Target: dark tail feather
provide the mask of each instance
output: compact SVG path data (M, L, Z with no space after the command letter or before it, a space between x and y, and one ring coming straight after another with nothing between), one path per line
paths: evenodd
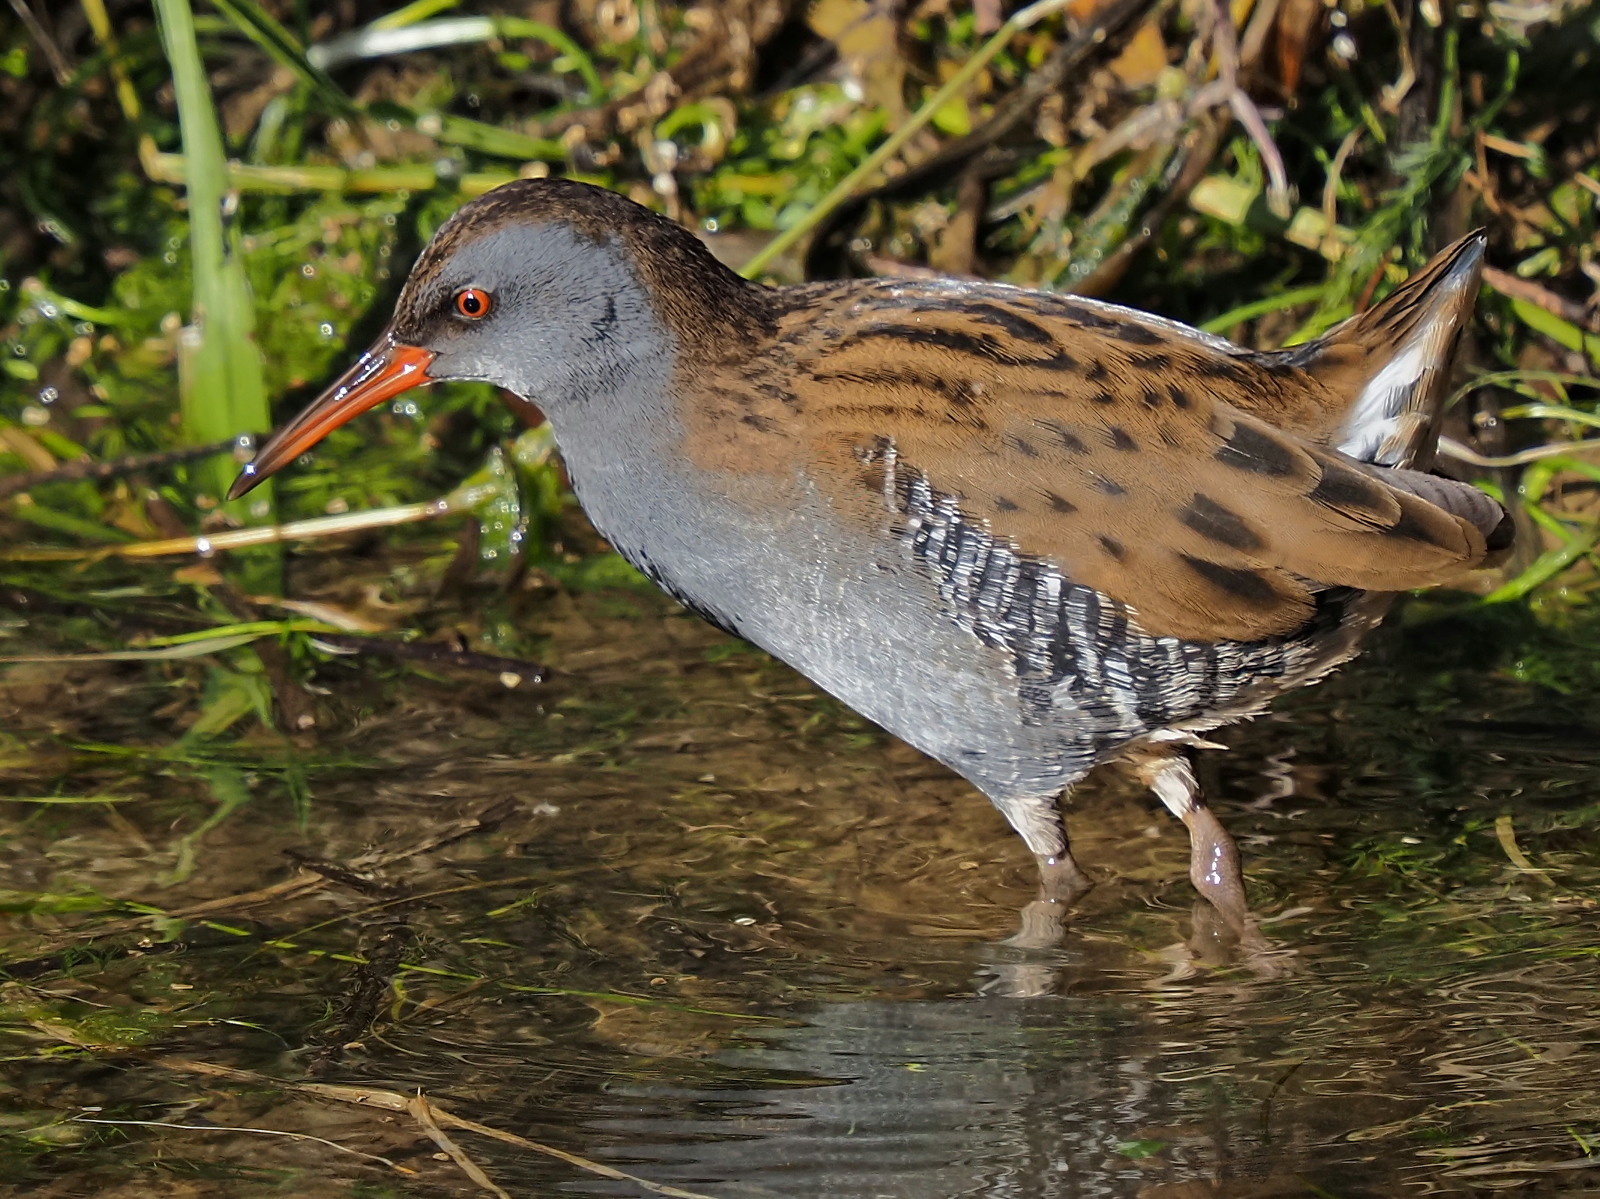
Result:
M1475 526L1484 537L1486 546L1491 554L1509 547L1513 536L1513 526L1509 515L1499 502L1471 484L1406 468L1390 468L1377 473L1386 484L1411 494Z

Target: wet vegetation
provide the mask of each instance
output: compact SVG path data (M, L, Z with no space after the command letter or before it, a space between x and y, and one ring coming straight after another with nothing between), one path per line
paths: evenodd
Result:
M498 1194L1323 1196L1593 1192L1599 1168L1600 626L1594 571L1600 534L1600 11L1593 4L1150 0L702 3L215 0L14 2L0 40L0 1170L28 1195ZM236 504L222 502L238 439L294 412L381 328L410 258L461 200L521 174L561 173L614 187L702 231L724 260L763 278L955 272L1106 296L1266 347L1309 336L1372 301L1447 239L1485 225L1493 264L1466 348L1441 466L1500 495L1519 519L1520 550L1497 574L1406 604L1356 666L1229 735L1205 782L1240 840L1273 953L1241 959L1190 906L1183 833L1114 770L1073 798L1079 856L1100 878L1057 952L1007 946L1033 867L987 802L763 656L698 624L608 554L570 501L550 442L478 386L445 386L337 431L311 458Z

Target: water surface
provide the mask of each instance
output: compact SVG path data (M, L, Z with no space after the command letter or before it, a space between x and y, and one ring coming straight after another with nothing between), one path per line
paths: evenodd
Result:
M1241 955L1194 909L1183 829L1114 769L1095 777L1071 802L1076 852L1099 880L1051 951L1007 945L1032 888L1032 861L995 812L963 782L862 722L794 674L646 593L541 588L507 610L553 673L544 685L355 656L316 667L318 728L289 739L263 728L226 742L193 734L219 684L200 662L33 664L0 668L0 789L15 797L100 797L118 802L4 804L0 880L7 901L3 1109L9 1185L28 1196L484 1194L409 1116L273 1086L269 1079L424 1095L455 1114L666 1186L710 1196L1346 1196L1600 1193L1600 1092L1596 821L1600 803L1593 621L1555 629L1524 614L1469 613L1391 623L1358 665L1224 736L1232 751L1204 756L1207 790L1241 843L1269 951ZM546 1154L455 1131L460 1150L509 1195L651 1193ZM81 608L33 594L1 646L36 638L62 651Z

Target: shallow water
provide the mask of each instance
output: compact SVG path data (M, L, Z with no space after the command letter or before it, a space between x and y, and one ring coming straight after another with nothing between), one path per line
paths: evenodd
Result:
M1078 856L1099 880L1052 951L1006 945L1032 889L1032 861L995 812L961 781L860 721L795 675L645 593L547 591L515 611L553 671L547 683L506 688L494 677L339 658L317 668L322 727L291 742L265 729L225 745L184 736L208 701L195 663L0 666L0 790L17 797L111 795L118 803L2 805L6 1063L0 1106L9 1185L27 1195L465 1195L483 1192L410 1115L272 1084L313 1082L425 1097L459 1116L657 1183L709 1196L1211 1196L1600 1193L1599 750L1590 622L1556 631L1518 613L1393 622L1342 676L1225 735L1232 752L1204 756L1207 790L1240 842L1270 950L1242 955L1194 908L1183 829L1115 770L1082 787L1069 814ZM458 1150L507 1194L649 1194L636 1183L458 1129ZM35 603L30 636L64 613Z

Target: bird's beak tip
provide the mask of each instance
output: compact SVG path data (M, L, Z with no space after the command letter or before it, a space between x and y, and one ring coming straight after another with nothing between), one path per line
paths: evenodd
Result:
M227 493L226 500L231 501L238 500L255 488L263 479L252 462L244 466L233 481Z
M268 439L250 463L244 466L228 490L228 500L238 499L301 454L312 448L328 433L359 414L399 394L432 381L426 371L435 354L421 347L397 342L386 332L375 345L297 416Z

